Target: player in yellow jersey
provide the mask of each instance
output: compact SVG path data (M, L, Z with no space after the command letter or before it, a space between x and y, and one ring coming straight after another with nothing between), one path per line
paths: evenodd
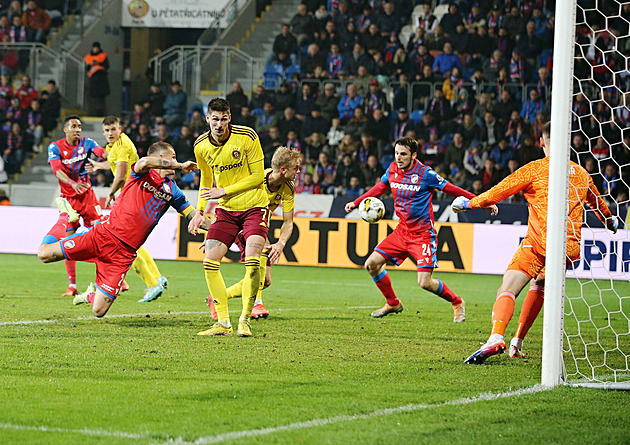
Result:
M123 187L131 173L131 167L139 158L136 148L130 138L124 133L118 118L114 116L107 116L102 123L102 132L107 141L104 156L107 161L101 162L90 161L92 171L100 169L111 169L114 177L105 208L109 208L111 203L115 200L116 195ZM149 302L158 298L164 291L168 284L168 280L159 271L155 262L146 248L140 247L137 252L137 256L132 265L133 270L137 273L146 285L147 289L143 298L138 302Z
M278 147L275 151L271 162L272 168L265 169L263 186L269 200L269 209L272 214L282 203L283 222L280 230L280 234L277 243L271 244L267 238L261 257L260 268L260 282L251 316L253 318L267 318L269 314L262 301L262 290L271 284L271 265L278 262L285 245L292 233L294 225L293 221L295 192L294 180L300 167L300 153L285 147ZM227 289L228 299L241 297L244 280L242 280ZM208 303L213 313L213 318L217 319L211 296L208 296ZM245 247L239 241L242 237L238 236L236 241L243 254Z
M227 291L220 269L220 262L241 230L245 241L245 276L243 284L242 310L238 325L237 336L252 336L250 322L251 313L259 286L260 278L260 257L267 238L269 213L267 195L263 189L264 171L264 156L257 133L252 128L231 124L230 103L220 97L209 101L206 119L210 126L210 131L203 134L195 141L194 150L201 174L200 191L196 213L188 227L190 233L197 234L204 219L203 215L209 199L218 199L216 218L206 234L204 268L207 285L218 315L218 323L197 335L231 335L233 331L228 314Z
M510 345L510 357L522 357L522 347L523 339L542 307L544 296L544 278L546 242L549 172L549 163L550 123L545 123L539 143L545 152L545 158L530 162L511 174L489 190L472 199L457 197L452 204L453 211L460 212L470 208L480 208L495 204L522 190L529 205L528 232L507 268L492 311L492 330L488 341L478 350L465 360L466 364L482 364L488 357L503 353L506 348L504 333L515 309L515 299L530 281L530 287L524 302L516 335ZM569 200L567 236L567 265L579 259L580 253L581 228L583 221L584 204L587 204L612 233L617 231L618 223L601 197L587 171L577 164L571 161L569 176Z

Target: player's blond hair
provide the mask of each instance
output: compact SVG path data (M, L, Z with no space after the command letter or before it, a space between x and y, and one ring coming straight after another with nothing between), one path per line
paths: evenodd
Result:
M159 141L154 143L148 148L147 155L149 156L158 155L165 152L170 151L175 151L173 147L169 144L165 142Z
M271 165L273 170L280 170L281 166L287 168L300 159L300 152L297 151L284 146L281 146L276 149L272 158Z

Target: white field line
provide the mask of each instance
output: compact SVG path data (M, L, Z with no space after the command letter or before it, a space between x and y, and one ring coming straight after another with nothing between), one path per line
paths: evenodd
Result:
M527 388L499 393L483 393L475 397L465 398L434 404L411 404L403 406L376 410L368 413L349 415L343 415L293 423L272 427L223 433L218 435L201 437L192 441L181 438L171 438L164 445L172 444L185 445L203 445L224 442L244 438L262 436L289 431L318 427L349 421L368 419L400 413L434 409L446 406L460 406L478 402L489 401L530 394L534 394L552 388L539 385L535 385ZM52 433L75 434L89 436L114 437L141 440L149 440L162 435L145 433L141 434L113 431L85 429L68 429L52 427L19 425L4 423L0 423L0 429L38 431Z
M102 319L98 319L94 317L85 317L35 320L28 320L0 322L0 327L7 326L33 325L40 324L49 324L63 322L71 322L94 321L111 319L153 316L158 317L162 316L181 315L207 315L211 313L209 311L185 311L155 312L152 313L142 312L130 314L124 314L108 315ZM347 307L335 307L299 308L283 308L273 309L274 312L306 311L313 311L338 310L351 309L373 309L379 306L349 306ZM234 310L229 313L241 313L241 310Z

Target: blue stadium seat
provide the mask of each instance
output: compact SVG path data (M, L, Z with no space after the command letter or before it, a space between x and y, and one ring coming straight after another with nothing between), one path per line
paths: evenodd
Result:
M425 111L423 110L413 110L410 115L410 118L413 122L417 124L418 123L421 121Z
M301 68L300 64L292 64L285 70L284 74L285 78L290 79L293 75L294 74L300 74L301 72Z
M263 87L266 89L274 89L278 88L283 79L283 73L274 72L272 71L268 72L266 71L263 76Z
M447 133L443 135L442 139L442 143L446 146L446 145L450 145L453 141L454 134L452 133Z
M255 108L252 113L254 116L258 116L263 114L264 113L264 109L262 108Z

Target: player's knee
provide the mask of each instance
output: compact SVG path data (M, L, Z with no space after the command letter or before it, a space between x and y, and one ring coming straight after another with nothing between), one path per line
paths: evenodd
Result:
M93 313L96 318L101 318L107 313L108 309L109 308L103 308L93 307Z
M432 280L429 276L429 278L421 277L423 278L418 278L418 285L425 290L432 291Z
M366 271L372 275L372 274L376 272L378 268L376 263L371 261L368 259L365 264L364 267Z

